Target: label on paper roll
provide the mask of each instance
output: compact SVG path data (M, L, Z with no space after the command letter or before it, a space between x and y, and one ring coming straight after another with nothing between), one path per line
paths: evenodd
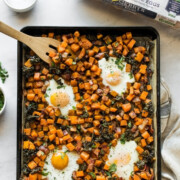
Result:
M137 13L144 15L161 22L167 24L171 26L177 26L177 23L179 26L180 20L180 0L101 0L104 2L109 3L116 7L121 7L119 8L124 9L132 12Z
M172 12L176 14L176 15L180 15L180 0L169 0L168 4L167 5L166 9L168 12Z

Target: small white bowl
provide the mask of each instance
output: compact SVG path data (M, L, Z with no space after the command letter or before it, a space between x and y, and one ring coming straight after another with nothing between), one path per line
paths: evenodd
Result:
M32 9L37 1L38 0L4 0L4 1L9 8L16 12L22 12L20 13L25 12L26 12ZM21 4L24 2L24 5Z
M6 99L5 94L2 88L0 86L0 91L1 91L4 97L4 104L1 110L0 111L0 115L4 112L6 104Z

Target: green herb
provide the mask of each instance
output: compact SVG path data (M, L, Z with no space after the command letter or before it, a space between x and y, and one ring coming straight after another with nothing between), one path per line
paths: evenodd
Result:
M64 174L64 171L61 173Z
M109 170L110 173L118 171L117 170L117 165L114 163L110 165Z
M93 144L92 147L93 149L96 148L96 144Z
M4 96L1 90L0 93L0 110L3 108L4 104Z
M125 144L126 141L125 134L122 134L120 140L121 144Z
M55 178L54 176L54 180L57 180L56 176Z
M125 59L125 57L123 55L121 58L117 58L115 62L116 66L117 65L120 70L124 70L123 69L125 66L123 63Z
M77 128L80 132L81 128L81 125L79 124L78 123Z
M45 164L48 164L47 160L46 162L45 160Z
M56 153L57 151L57 149L53 149L55 150L52 152Z
M50 173L48 172L42 171L41 174L44 176L46 176Z
M61 159L65 159L64 158L66 154L67 153L61 153Z
M88 112L84 111L82 115L79 117L84 118L88 118L89 116Z
M109 143L108 146L111 147L112 145L112 143Z
M8 78L9 77L8 73L3 67L2 69L1 63L0 61L0 77L2 81L2 83L4 83L7 77Z
M112 100L111 103L112 105L116 102Z
M118 67L121 71L122 69L123 71L124 65L118 65Z
M116 47L120 44L118 42L115 42L115 47Z
M42 156L45 154L42 150L41 153Z
M102 148L100 152L103 156L104 154L105 153L103 149Z
M81 95L80 100L83 100L83 96L82 97Z
M107 176L110 176L111 178L111 173L107 171L106 172Z
M49 97L49 96L46 92L44 97L46 98Z
M129 73L130 80L131 79L133 78L133 74L131 73Z
M64 88L65 88L65 85L59 85L58 84L57 89Z
M47 146L47 142L45 142L44 141L43 146Z
M71 109L76 110L76 107L74 106L71 107L73 108Z
M71 151L67 150L64 152L65 154L69 152Z
M132 123L130 121L128 124L129 129L130 128L132 127Z
M132 177L134 175L134 171L132 171L131 174Z
M52 89L50 88L46 89L49 91Z
M46 79L43 77L41 77L41 80L44 81Z
M76 65L76 62L72 62L73 65Z
M51 67L55 67L55 64L52 60L51 65Z
M89 172L89 174L94 180L96 177L96 176L93 172Z

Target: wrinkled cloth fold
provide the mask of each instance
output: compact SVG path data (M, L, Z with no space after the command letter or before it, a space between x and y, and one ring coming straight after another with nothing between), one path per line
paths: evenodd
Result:
M174 104L172 104L170 93L168 87L163 79L161 79L161 146L162 166L162 180L180 180L180 117L175 108Z

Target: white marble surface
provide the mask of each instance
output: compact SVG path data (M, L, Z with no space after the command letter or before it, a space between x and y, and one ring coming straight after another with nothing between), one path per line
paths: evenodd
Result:
M161 74L167 82L170 88L173 100L177 107L177 111L180 111L180 83L180 31L169 28L167 26L158 24L153 21L141 17L137 18L137 16L119 11L113 8L107 8L106 6L95 3L91 0L38 0L38 1L34 9L28 13L20 14L13 12L4 4L3 0L0 0L0 20L20 30L23 26L34 25L77 26L149 26L153 26L159 31L161 38ZM0 180L11 180L16 179L16 124L16 120L17 82L17 42L14 40L0 33L0 60L9 73L9 77L4 85L0 81L0 86L4 87L7 99L7 105L5 113L0 118Z

